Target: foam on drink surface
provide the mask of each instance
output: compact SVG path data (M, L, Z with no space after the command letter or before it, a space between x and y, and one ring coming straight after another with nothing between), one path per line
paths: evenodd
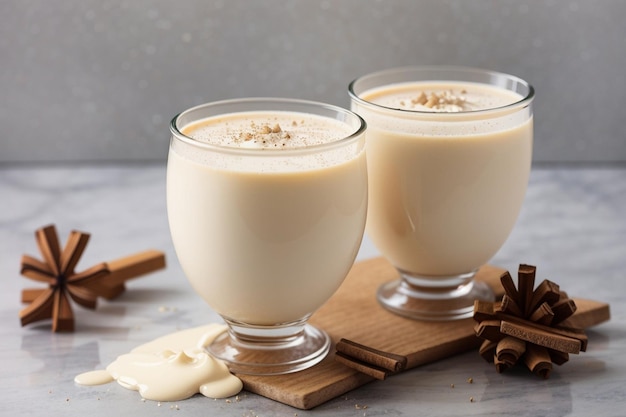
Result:
M519 94L500 88L478 83L449 82L422 82L400 83L370 90L360 95L366 101L389 108L413 111L446 113L467 112L498 108L512 104L518 101L522 98Z
M362 100L382 107L376 108L361 108L358 104L353 110L367 114L368 131L381 129L391 132L400 132L404 135L415 135L425 139L429 137L434 139L468 137L509 130L527 121L527 113L512 105L521 101L523 97L517 93L503 88L485 84L464 82L425 81L423 82L397 83L367 90L359 95ZM480 110L495 110L486 113Z
M306 147L332 142L350 135L353 129L341 121L314 115L291 112L271 111L273 112L243 112L208 118L185 126L182 131L186 135L200 142L223 146L257 149L290 149Z
M305 113L282 111L255 111L234 113L211 117L194 122L182 127L181 132L195 141L200 147L187 146L173 142L172 150L185 159L216 169L232 171L257 172L290 172L324 168L346 162L359 154L352 147L363 146L357 142L349 146L320 149L315 146L332 143L348 137L355 133L356 128L341 120ZM218 146L221 150L208 151L201 149L203 144ZM303 149L311 151L294 154L287 151L299 151ZM251 152L232 154L228 151L236 151L242 150Z

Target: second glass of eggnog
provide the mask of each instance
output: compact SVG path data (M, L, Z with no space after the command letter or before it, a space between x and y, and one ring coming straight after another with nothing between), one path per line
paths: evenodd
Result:
M252 98L210 103L187 110L174 118L171 125L172 136L167 167L167 208L172 237L178 259L193 288L228 323L229 331L209 347L212 354L225 361L233 372L264 375L294 372L312 366L322 360L329 351L330 339L324 331L307 324L307 320L339 287L355 260L364 232L367 204L367 178L363 119L348 110L320 103L288 99Z
M473 280L476 270L493 257L510 234L523 203L531 166L533 134L533 87L523 80L510 75L478 69L457 67L408 67L388 70L367 75L352 82L349 88L353 110L367 121L367 155L369 178L369 208L366 232L376 246L399 272L400 279L381 286L376 297L383 306L400 315L422 320L449 320L471 317L475 299L489 300L494 298L490 288Z

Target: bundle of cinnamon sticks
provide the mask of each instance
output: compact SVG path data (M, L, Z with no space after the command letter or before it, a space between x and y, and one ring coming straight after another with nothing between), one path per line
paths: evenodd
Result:
M36 231L35 236L43 261L28 255L23 256L21 262L21 274L30 279L48 284L47 288L29 288L22 291L22 302L30 304L19 313L22 326L45 319L52 319L52 331L57 332L70 332L74 330L74 314L71 306L70 299L82 306L91 309L95 309L98 297L113 299L125 291L125 281L138 277L165 267L165 257L163 253L155 250L149 250L108 262L103 262L78 273L74 270L88 242L90 235L84 232L72 231L63 250L61 250L55 226L49 225Z
M517 289L508 271L501 276L501 281L505 291L502 301L493 303L480 301L476 301L474 306L475 332L478 337L484 340L479 351L484 359L495 364L497 372L503 372L522 360L532 372L544 378L548 378L552 369L552 363L559 365L569 361L569 354L576 354L586 350L588 339L583 329L575 327L566 320L576 312L576 304L553 282L545 280L534 289L536 267L522 264L518 271L518 284Z

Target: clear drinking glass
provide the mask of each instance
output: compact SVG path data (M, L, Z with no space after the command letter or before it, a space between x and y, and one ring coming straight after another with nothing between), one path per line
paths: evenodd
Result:
M472 317L474 299L493 300L493 294L489 287L473 280L477 269L493 257L510 234L523 203L531 166L533 134L533 87L523 80L510 75L480 69L449 67L405 67L369 74L355 80L348 86L353 110L367 121L367 157L369 177L369 208L366 232L378 249L398 271L400 279L380 286L377 296L383 306L400 315L423 320L448 320Z
M189 109L176 116L171 123L172 134L167 169L167 205L170 230L178 259L193 288L227 323L228 331L208 348L212 354L226 362L232 372L263 375L289 373L310 367L322 360L329 351L330 339L324 331L306 323L311 314L330 298L343 281L354 261L360 246L365 226L367 202L367 177L365 153L365 121L348 110L316 102L275 98L248 98L210 103ZM193 139L188 131L199 123L219 127L202 138Z

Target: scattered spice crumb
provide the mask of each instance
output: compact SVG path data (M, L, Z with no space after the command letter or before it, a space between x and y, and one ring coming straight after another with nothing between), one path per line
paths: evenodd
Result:
M450 388L453 388L451 389L455 388L455 386L453 382L451 385L450 383Z
M473 378L471 377L470 376L467 380L468 383L471 384L473 383Z
M469 401L473 403L474 401L474 397L470 397L469 400Z
M161 407L161 402L157 402L157 406L160 407Z
M226 399L225 402L230 404L232 401L230 399Z
M66 398L66 402L69 402L70 400L70 398Z

